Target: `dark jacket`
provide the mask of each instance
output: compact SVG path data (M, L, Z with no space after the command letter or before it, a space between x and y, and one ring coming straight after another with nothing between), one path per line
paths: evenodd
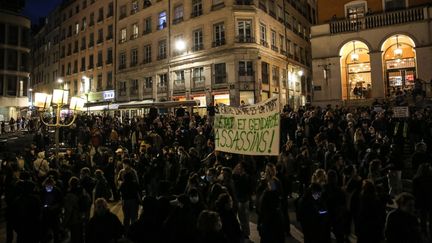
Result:
M90 220L87 227L87 233L86 235L88 243L109 243L114 242L122 236L123 232L123 227L118 217L108 210L107 212L100 214L95 214Z
M421 243L420 229L419 224L416 217L403 211L399 209L397 209L389 213L387 220L385 234L388 243Z

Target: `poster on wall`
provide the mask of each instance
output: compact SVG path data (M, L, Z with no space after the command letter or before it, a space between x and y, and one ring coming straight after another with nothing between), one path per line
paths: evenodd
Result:
M253 105L241 107L237 107L223 106L219 107L219 113L215 115L214 125L215 137L215 148L218 151L248 155L279 155L280 132L280 114L278 97L274 97L263 102Z

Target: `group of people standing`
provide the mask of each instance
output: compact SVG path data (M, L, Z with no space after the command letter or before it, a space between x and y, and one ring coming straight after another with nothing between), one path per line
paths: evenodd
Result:
M152 242L241 243L250 241L251 214L257 214L257 229L262 243L283 243L287 237L291 237L291 226L296 225L302 230L305 243L331 242L332 235L338 243L351 242L354 234L359 242L420 243L430 241L432 202L432 171L431 167L432 115L430 108L414 111L412 117L404 119L393 119L390 106L383 105L379 108L312 107L295 111L286 106L281 113L281 152L279 156L246 156L215 151L214 134L211 123L213 115L202 117L184 112L163 115L152 112L146 116L122 120L108 115L86 115L78 117L73 126L61 129L61 140L70 147L56 158L49 149L51 142L43 127L36 133L34 143L19 155L6 159L2 165L1 192L5 194L8 243L12 242L15 231L18 242L60 242L66 237L72 242ZM123 220L109 210L121 204ZM403 150L413 149L413 155L406 156Z

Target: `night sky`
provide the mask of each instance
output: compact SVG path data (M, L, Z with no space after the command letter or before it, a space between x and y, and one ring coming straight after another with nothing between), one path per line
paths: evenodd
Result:
M62 0L26 0L26 4L24 9L23 14L31 19L32 23L32 25L34 24L38 24L39 20L40 17L44 17L48 15L48 13L52 10L62 2Z

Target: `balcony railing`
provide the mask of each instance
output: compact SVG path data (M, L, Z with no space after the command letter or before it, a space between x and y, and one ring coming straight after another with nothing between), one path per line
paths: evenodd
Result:
M273 45L271 45L271 49L274 51L278 52L279 50L277 46Z
M174 80L174 90L184 90L185 88L185 80Z
M162 60L167 58L167 55L165 54L161 54L157 56L157 60Z
M167 86L160 86L157 88L157 92L160 93L166 93L168 89Z
M239 70L238 74L240 75L238 76L252 76L254 75L254 71L252 70Z
M203 50L204 48L203 44L197 44L192 47L192 51L195 51L193 52Z
M177 24L183 21L183 17L180 17L173 19L173 24Z
M143 64L146 64L151 63L151 58L146 58L143 60Z
M252 5L254 4L253 1L254 0L236 0L235 3L237 5Z
M200 10L192 11L191 16L191 18L197 17L202 15L203 13L201 8Z
M196 89L200 89L205 87L205 77L201 76L202 77L194 77L192 78L193 82L193 88Z
M236 38L236 42L239 43L253 43L255 42L255 38L251 36L237 36Z
M330 31L332 34L337 33L348 32L352 32L369 29L400 24L417 21L425 20L425 7L421 8L413 8L396 11L386 12L385 13L369 15L359 19L350 19L338 20L330 22Z
M211 6L211 10L213 11L218 10L225 7L225 3L223 2L216 4Z
M215 40L212 44L212 47L215 47L225 45L225 39L217 39L219 40Z

